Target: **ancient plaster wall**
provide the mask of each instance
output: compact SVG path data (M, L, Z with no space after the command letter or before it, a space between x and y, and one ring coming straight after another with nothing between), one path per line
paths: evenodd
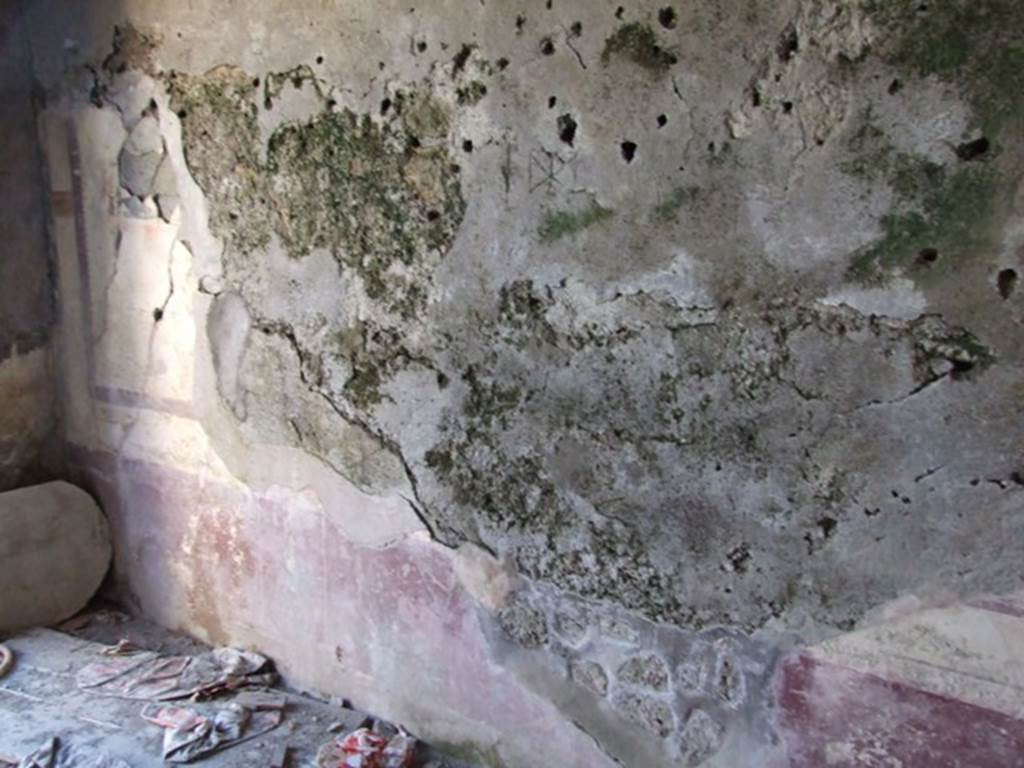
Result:
M50 479L59 468L59 452L55 432L57 423L56 380L50 345L55 316L50 261L46 235L46 202L41 172L41 155L37 139L28 35L24 24L25 2L7 3L0 17L0 96L3 106L3 119L0 123L0 257L0 491Z
M295 682L349 697L494 765L534 765L530 744L548 744L550 765L772 764L775 660L786 647L852 628L889 600L1017 589L1022 575L1022 313L1024 54L1014 36L1024 12L1011 0L926 5L830 0L699 3L397 4L337 3L40 5L35 68L49 99L43 123L53 198L75 201L54 213L59 248L69 434L74 466L114 519L119 586L143 611L216 641L253 644L274 655Z

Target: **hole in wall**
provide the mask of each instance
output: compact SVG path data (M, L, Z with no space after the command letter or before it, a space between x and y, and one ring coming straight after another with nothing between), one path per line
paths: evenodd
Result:
M987 153L990 148L990 143L987 137L983 136L975 140L959 144L956 148L956 156L962 161L969 162L978 159Z
M659 24L666 29L674 29L677 24L677 14L674 8L670 6L666 6L659 10L658 15Z
M582 35L582 23L579 21L574 21L570 27L570 31L573 37L578 37Z
M627 163L631 163L634 159L637 148L637 144L628 140L622 142L620 146L622 156Z
M318 55L315 60L316 64L320 65L324 63L324 58L322 55Z
M958 379L963 377L970 373L975 367L975 362L966 360L957 360L955 359L950 361L952 365L952 373L951 375L953 379ZM907 500L903 503L909 503Z
M497 60L497 65L499 70L503 70L507 68L510 63L509 59L505 57L502 57Z
M465 152L470 153L473 151L473 143L471 140L467 139L462 142L462 147Z
M553 108L556 106L557 102L557 97L553 95L549 97L548 102L548 109Z
M540 50L543 55L549 56L553 55L556 51L553 41L550 37L544 37L540 43Z
M902 82L897 78L892 81L888 87L888 92L890 95L894 95L898 93L902 88Z
M659 128L663 128L667 123L667 116L664 114L659 114L656 119L657 124Z
M618 6L614 14L616 19L622 19L624 14L625 10L623 6Z
M416 48L419 53L422 53L426 51L428 47L428 43L425 41L417 41Z
M1015 269L1007 268L1000 271L997 276L997 289L1002 299L1006 300L1010 298L1016 289L1019 277Z
M453 68L452 73L453 77L464 70L469 58L472 53L473 47L467 44L463 44L458 52L453 58Z
M939 254L936 248L924 248L919 251L917 258L917 262L924 265L931 265L938 261Z
M575 138L577 127L577 123L570 114L566 113L557 118L557 125L559 138L565 143L572 147Z
M795 27L790 27L783 35L778 48L778 56L781 61L787 62L793 58L799 51L800 45L798 33Z
M389 98L385 98L381 101L380 110L382 115L387 113L393 104Z
M784 101L782 104L782 109L785 114L790 114L794 107L794 103L791 101Z
M159 322L163 319L164 311L162 307L158 307L153 310L152 316L153 316L154 322Z
M521 33L526 22L526 16L519 14L521 15L517 15L515 23L517 33Z

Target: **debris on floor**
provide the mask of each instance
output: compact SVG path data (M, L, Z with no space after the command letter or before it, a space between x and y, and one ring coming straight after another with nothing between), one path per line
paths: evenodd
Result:
M226 706L217 708L205 715L193 709L169 705L146 705L141 714L142 718L165 729L163 741L163 758L169 762L188 763L212 752L238 744L264 734L280 725L283 717L282 708L274 709L253 710L232 702Z
M338 738L323 746L318 754L317 763L319 768L411 768L417 740L401 730L390 736L362 727L344 736Z
M39 748L25 757L17 764L19 768L132 768L122 760L104 754L77 747L57 737L50 737Z
M82 669L77 678L79 687L91 689L98 693L139 700L170 700L192 696L207 697L249 685L272 685L276 680L276 673L271 670L268 660L259 654L228 648L220 648L197 657L183 656L165 656L145 651L123 654L110 659L95 662ZM118 648L128 641L119 641ZM111 656L108 648L103 653Z
M428 765L446 768L469 768L424 744L402 729L341 703L327 703L280 687L272 661L255 652L231 648L209 649L195 641L114 611L100 610L62 624L61 631L35 628L4 640L9 653L0 660L17 657L18 661L0 682L0 768L155 768L171 763L202 763L205 768L417 768Z

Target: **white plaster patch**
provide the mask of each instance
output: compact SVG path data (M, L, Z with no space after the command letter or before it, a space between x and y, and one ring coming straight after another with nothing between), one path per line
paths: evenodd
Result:
M857 288L848 286L819 300L820 304L832 307L846 306L861 314L908 320L916 319L927 311L927 300L922 292L917 289L911 280L904 278L897 278L884 287Z
M766 255L774 265L789 268L807 267L826 262L841 259L874 241L879 235L877 221L891 206L892 192L884 187L867 188L860 182L817 163L803 168L801 174L790 180L788 192L780 185L753 185L746 195L746 215L752 229L763 243Z
M121 219L122 239L113 274L107 286L103 313L96 320L95 373L96 383L140 393L183 401L191 401L194 381L195 323L192 315L191 294L187 287L191 266L191 253L175 239L176 229L158 219Z
M462 586L478 601L490 610L497 612L504 604L512 588L510 575L500 561L478 546L467 543L460 546L456 553L454 565L456 574Z
M284 124L305 122L324 112L326 96L321 89L321 83L309 80L312 70L295 72L301 85L296 86L292 79L284 74L274 76L277 80L270 94L272 109L260 109L257 114L261 138L261 155L265 155L267 144L273 132ZM262 80L258 92L258 98L262 99L267 85Z
M1024 713L1024 641L1024 618L960 605L947 608L928 610L897 620L842 635L809 649L813 656L853 670L901 682L914 688L1016 717Z
M954 87L934 77L917 80L902 89L899 98L886 100L886 109L876 114L875 118L878 126L899 152L923 158L935 163L944 164L955 160L955 146L965 135L971 124L971 117L968 107L959 97Z

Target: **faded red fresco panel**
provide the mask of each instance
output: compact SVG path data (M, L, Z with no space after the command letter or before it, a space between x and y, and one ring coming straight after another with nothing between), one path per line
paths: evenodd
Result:
M784 661L778 682L779 726L784 739L791 768L1011 768L1024 767L1024 721L961 701L911 688L905 685L824 662L803 654Z
M1024 617L1024 594L1018 594L998 597L994 596L984 597L977 598L968 602L969 606L1007 615L1017 617Z

